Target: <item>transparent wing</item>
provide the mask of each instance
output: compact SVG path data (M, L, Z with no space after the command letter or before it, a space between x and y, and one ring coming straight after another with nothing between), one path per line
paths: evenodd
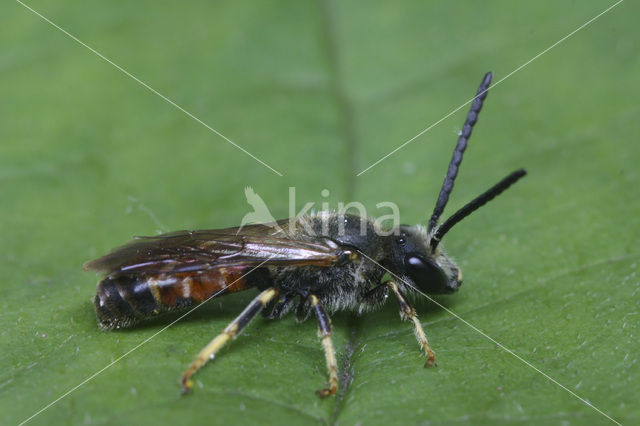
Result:
M138 237L126 244L95 260L86 263L83 268L108 274L129 273L173 273L206 270L227 266L244 266L269 265L290 266L297 265L332 266L347 259L351 251L326 238L296 238L291 236L282 228L286 226L282 220L278 229L265 225L251 225L240 228L231 228L215 230L180 231L148 237Z

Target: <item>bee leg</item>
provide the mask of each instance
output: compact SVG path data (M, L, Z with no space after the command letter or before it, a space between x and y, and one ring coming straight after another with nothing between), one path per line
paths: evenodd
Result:
M386 282L380 284L369 290L361 296L360 301L361 306L363 311L368 309L377 307L382 304L383 304L387 297L389 290Z
M310 310L308 301L309 295L301 295L300 300L296 308L295 315L297 322L304 322L308 318L310 314Z
M330 395L335 395L338 388L337 362L331 336L331 321L319 301L316 295L310 294L308 298L315 312L318 323L318 334L322 339L322 343L325 353L326 363L329 375L329 387L324 389L318 390L317 393L320 398L324 398Z
M230 340L235 339L242 331L247 324L279 293L275 288L269 288L261 293L253 300L247 306L238 317L234 320L200 352L182 376L181 381L183 389L183 394L189 392L193 386L193 382L190 377L205 364L209 359L213 359L215 355L222 346Z
M419 320L415 310L401 293L396 283L392 281L389 281L385 284L393 291L398 301L400 310L400 314L403 319L412 321L414 328L414 332L420 345L425 352L427 357L425 367L430 367L435 365L435 354L430 347L425 333Z
M292 302L293 296L289 294L281 294L278 300L273 303L272 301L273 306L267 307L267 310L262 311L263 317L270 319L274 319L280 317L283 311L286 311Z

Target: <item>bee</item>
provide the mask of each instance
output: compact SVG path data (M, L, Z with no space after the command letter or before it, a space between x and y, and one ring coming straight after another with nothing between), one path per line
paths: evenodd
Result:
M149 237L140 237L85 265L85 269L107 274L98 284L94 302L99 324L106 329L129 327L144 319L169 311L186 308L228 294L255 288L260 292L234 320L200 352L181 377L183 393L193 388L192 376L228 342L236 338L259 312L269 319L280 318L293 311L300 322L315 314L328 370L328 386L317 392L320 397L335 395L338 388L338 367L331 337L332 328L329 314L339 310L350 310L362 313L380 307L391 294L397 299L401 317L411 322L419 344L426 357L425 367L434 365L435 357L415 310L406 297L419 292L430 294L449 294L457 291L462 283L462 273L452 258L442 250L441 240L453 226L504 191L527 173L522 169L513 172L440 223L440 218L451 194L463 155L490 85L492 74L488 72L481 82L459 137L432 215L426 225L401 225L382 235L370 219L341 212L322 212L279 221L274 224L255 224L237 228L175 232Z

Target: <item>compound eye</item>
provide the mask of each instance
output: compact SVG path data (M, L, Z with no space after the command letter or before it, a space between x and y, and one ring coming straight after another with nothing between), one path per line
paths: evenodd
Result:
M431 294L438 294L450 292L447 287L447 278L441 267L432 260L416 254L410 254L405 257L405 266L408 274L421 290Z

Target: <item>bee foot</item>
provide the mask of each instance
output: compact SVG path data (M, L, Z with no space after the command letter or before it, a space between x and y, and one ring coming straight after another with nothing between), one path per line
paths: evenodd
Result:
M317 395L322 399L335 394L335 391L332 392L332 390L327 388L325 389L321 389L317 391L316 392Z

